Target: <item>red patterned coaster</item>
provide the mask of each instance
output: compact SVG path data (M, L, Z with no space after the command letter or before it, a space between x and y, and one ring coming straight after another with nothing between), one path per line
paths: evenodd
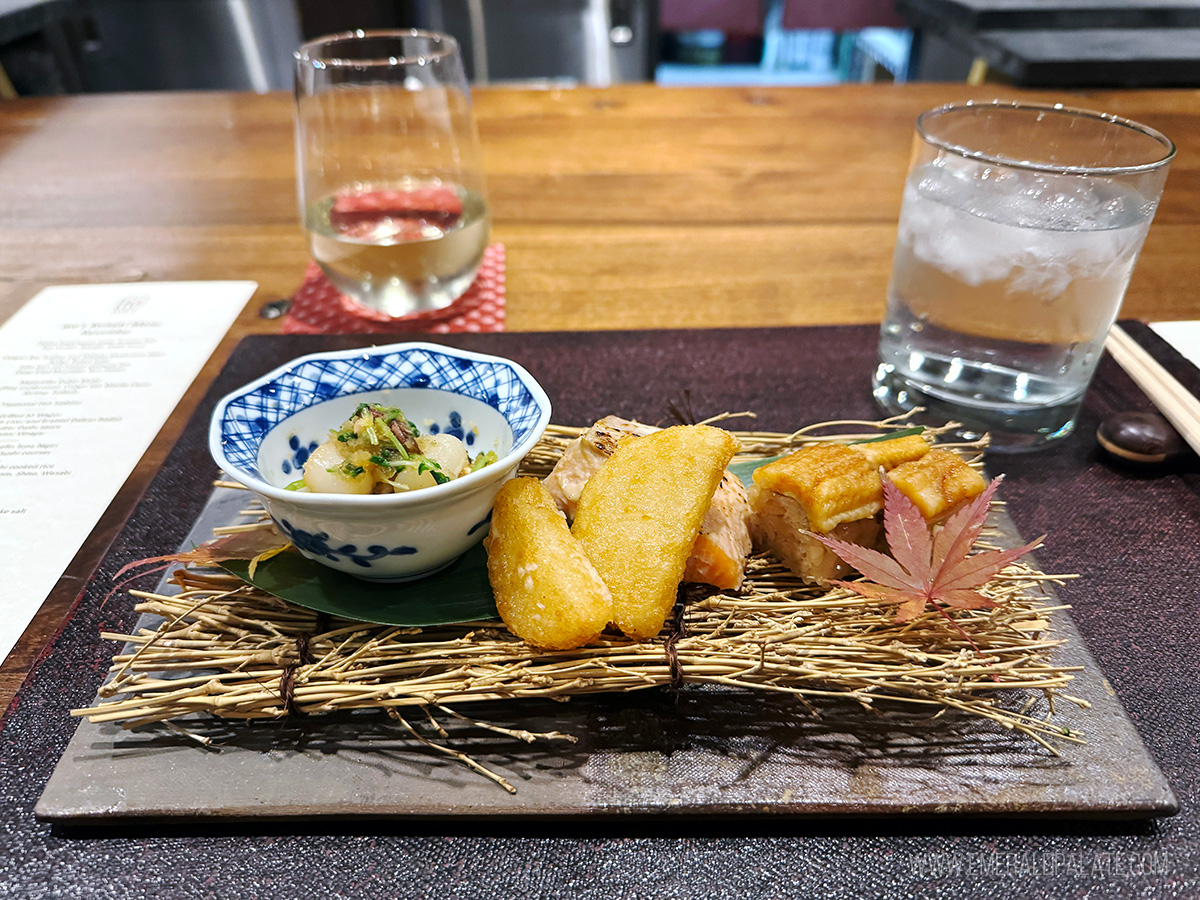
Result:
M303 283L296 292L283 324L283 334L351 333L405 333L499 332L504 330L506 293L505 280L506 258L504 244L496 243L487 247L477 277L465 294L448 307L395 318L360 306L339 292L326 278L316 263L310 261Z

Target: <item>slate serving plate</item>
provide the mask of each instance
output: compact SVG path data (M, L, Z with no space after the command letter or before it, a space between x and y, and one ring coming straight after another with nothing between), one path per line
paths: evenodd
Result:
M825 704L818 719L792 701L718 690L655 691L558 703L491 704L462 710L496 724L574 733L579 744L526 745L464 725L452 730L452 739L518 786L514 797L466 769L415 748L386 717L371 712L255 723L219 722L188 726L214 739L214 750L169 732L126 733L113 726L79 724L37 806L38 817L60 824L131 820L401 817L565 817L617 815L805 816L942 814L1149 817L1174 814L1177 801L1068 615L1055 613L1055 631L1070 639L1060 661L1085 667L1071 691L1093 703L1087 712L1060 705L1062 724L1087 733L1087 745L1063 745L1058 759L1023 737L965 717L936 718L901 709L875 717L852 705ZM579 355L576 335L499 335L447 339L471 348L510 355L531 369L555 400L559 421L582 425L607 412L662 420L668 403L690 404L699 416L748 407L760 413L754 427L783 430L805 422L851 415L875 417L866 398L850 391L823 358L840 336L862 337L863 329L831 329L801 355L788 343L804 332L677 332L628 338L591 336L588 355ZM191 532L157 552L191 544L234 516L245 494L206 493L213 470L181 475L180 465L203 439L207 412L202 406L130 526L168 515L182 484L205 504L193 513ZM362 338L258 339L240 345L212 395L299 353L351 343ZM117 544L113 566L134 552L149 555L137 542ZM1024 489L1018 476L1006 488L1010 501Z
M484 721L532 731L565 731L581 742L526 745L451 721L451 745L465 750L518 787L513 796L465 768L417 748L387 716L373 712L257 723L194 721L187 728L217 742L211 750L168 730L127 733L115 725L80 724L36 808L40 818L79 823L106 819L513 816L527 817L627 814L797 815L947 813L1011 815L1025 814L1142 817L1169 815L1178 810L1174 797L1067 614L1054 613L1054 631L1070 641L1059 657L1062 664L1083 666L1069 692L1092 704L1086 712L1061 701L1055 721L1086 734L1086 745L1062 744L1058 759L1027 739L965 716L931 717L894 704L884 715L871 715L854 704L819 704L819 719L795 701L737 691L686 689L677 695L657 691L556 702L477 704L460 709ZM235 514L245 495L223 489L215 493L188 540L197 542Z

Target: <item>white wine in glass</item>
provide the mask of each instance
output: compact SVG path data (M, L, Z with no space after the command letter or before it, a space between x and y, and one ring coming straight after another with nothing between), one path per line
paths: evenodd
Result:
M477 135L457 43L448 36L427 32L355 32L306 43L297 53L297 159L300 208L312 255L336 288L361 305L394 317L447 307L468 289L478 270L491 231Z

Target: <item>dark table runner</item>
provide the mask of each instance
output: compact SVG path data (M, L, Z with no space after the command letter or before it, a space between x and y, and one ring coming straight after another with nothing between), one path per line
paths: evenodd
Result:
M1140 822L967 819L665 821L650 819L543 824L475 822L122 827L82 832L53 829L33 818L33 806L75 727L65 710L90 703L114 649L97 632L128 628L134 618L129 600L115 597L100 607L117 570L129 561L174 550L198 514L216 470L205 448L208 416L219 395L300 354L367 343L360 337L249 338L236 352L62 629L18 694L0 731L0 897L195 898L438 896L690 897L899 896L1191 897L1200 895L1200 817L1195 804L1200 783L1200 713L1194 696L1200 681L1200 495L1200 470L1194 461L1148 475L1121 471L1099 457L1093 437L1099 419L1115 411L1150 408L1149 402L1109 358L1104 359L1075 434L1047 452L993 461L1008 474L1004 497L1021 533L1051 535L1038 557L1047 570L1087 574L1061 590L1084 637L1169 780L1183 809L1177 818ZM839 328L570 334L510 334L438 338L448 344L512 357L528 367L552 396L556 422L585 424L605 413L667 419L671 402L702 417L729 410L755 409L760 429L781 430L829 418L878 416L868 393L877 332L868 326ZM1144 327L1131 323L1128 329L1192 390L1200 392L1200 373Z

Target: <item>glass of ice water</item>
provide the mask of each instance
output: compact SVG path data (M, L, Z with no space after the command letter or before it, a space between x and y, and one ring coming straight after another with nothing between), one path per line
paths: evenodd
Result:
M469 91L457 42L447 34L413 31L357 31L324 37L305 44L296 52L296 148L300 213L313 257L336 288L361 305L394 317L447 307L467 290L479 269L490 231L480 151Z
M924 406L926 421L959 421L967 437L989 431L995 451L1031 450L1070 433L1155 212L1175 146L1154 129L1114 116L1063 107L998 101L944 106L919 116L905 188L874 386L876 399L894 413Z

